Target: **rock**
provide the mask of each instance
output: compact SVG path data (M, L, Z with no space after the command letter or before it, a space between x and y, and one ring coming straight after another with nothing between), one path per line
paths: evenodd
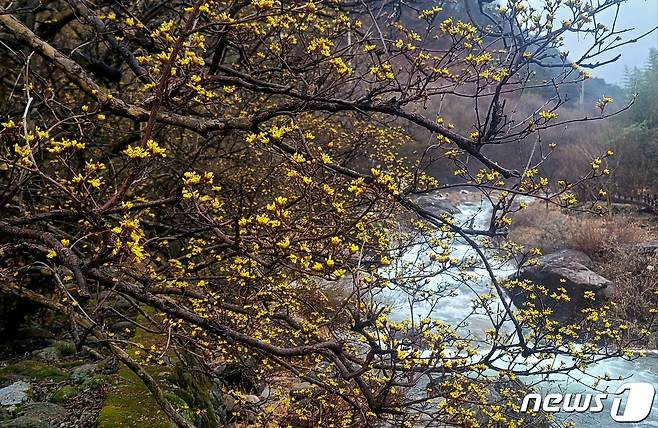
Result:
M545 255L540 258L543 265L568 265L571 263L578 263L589 268L593 267L593 261L588 255L580 251L571 249L565 249Z
M4 388L0 389L0 405L5 406L10 406L19 405L26 401L31 393L31 384L23 381L17 381L8 386Z
M14 364L0 368L0 380L5 379L11 379L30 378L56 380L64 380L68 378L68 374L60 368L42 362L31 360L23 360Z
M54 403L40 402L25 405L20 409L18 417L9 421L0 422L0 428L48 428L57 426L67 415L66 409Z
M99 390L104 386L110 383L110 379L107 375L99 374L94 374L89 377L85 379L81 386L81 389L86 390Z
M60 388L54 392L50 398L50 401L54 403L62 403L67 401L74 397L79 393L78 389L72 386L67 385Z
M654 256L658 256L658 240L650 240L634 245L635 252L636 251L643 255Z
M290 391L289 392L290 396L297 398L302 398L308 396L314 390L315 386L309 382L302 381L296 383L290 387Z
M410 196L410 200L416 204L421 208L429 212L434 215L439 215L444 213L455 214L460 212L456 205L447 200L438 194L434 193L427 193L423 194L415 194Z
M573 250L562 250L557 252L540 257L538 266L523 267L517 279L529 280L536 284L542 284L548 291L548 296L538 296L546 307L552 307L557 318L561 320L574 321L581 310L610 295L614 288L614 283L589 269L586 265L591 265L592 261L586 254ZM521 307L528 299L527 293L517 287L510 292L512 300L517 307ZM559 289L564 288L570 298L569 302L563 301L558 302L549 296ZM584 298L585 291L593 291L596 296L595 302Z
M59 362L62 356L59 350L54 346L50 346L48 347L36 350L31 353L32 357L38 360L48 362Z
M258 396L250 394L246 395L244 397L247 403L254 404L260 402L260 398Z
M263 390L260 394L260 398L264 400L275 397L274 396L274 392L270 386L266 384Z
M83 364L83 365L75 367L71 370L71 378L76 382L81 383L89 378L96 372L98 368L98 364Z
M126 331L127 330L134 330L135 328L135 324L131 322L127 321L119 321L110 325L110 330L113 332L118 333L122 333Z
M77 353L77 349L76 344L70 341L57 341L54 345L55 347L60 353L63 357L75 355Z

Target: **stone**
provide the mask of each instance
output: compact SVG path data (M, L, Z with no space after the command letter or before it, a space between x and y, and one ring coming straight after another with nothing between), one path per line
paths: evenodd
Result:
M126 331L127 330L135 330L135 324L131 322L122 320L114 323L110 325L110 330L113 332L118 333L122 333Z
M571 249L564 249L543 256L539 259L543 265L552 265L556 266L561 265L567 266L573 263L578 263L589 268L593 267L593 261L588 255L580 251Z
M10 406L19 405L28 400L31 390L31 384L23 381L17 381L8 386L4 388L0 389L0 405L5 406Z
M640 243L636 244L634 247L635 251L636 251L643 255L654 256L658 256L658 240L650 240Z
M42 379L56 380L56 381L68 379L68 373L57 367L39 361L31 360L22 360L8 366L0 368L0 380L7 379L31 378Z
M67 415L67 410L61 406L53 403L43 402L37 402L25 405L19 410L17 418L8 421L0 422L0 428L48 428L57 426Z
M460 212L459 208L453 203L436 193L426 193L422 194L410 195L410 200L421 208L433 215L437 216L444 213L455 214Z
M545 306L553 308L555 317L564 321L572 321L576 319L582 309L593 306L595 302L599 302L609 296L614 289L614 284L609 280L591 270L588 266L592 264L591 259L583 253L573 250L563 250L540 257L538 265L523 268L518 275L518 279L531 281L536 284L542 285L548 289L548 296L539 296ZM510 296L513 302L517 307L521 307L528 299L527 292L517 288L510 291ZM570 298L569 302L563 301L557 302L549 296L559 289L564 288ZM583 297L586 291L595 292L596 300L592 301Z
M260 400L261 399L257 396L252 394L247 394L249 395L245 395L244 398L245 399L247 403L254 404L258 403Z
M56 362L60 361L62 356L59 350L54 346L50 346L48 347L36 350L31 353L32 357L38 360L48 362Z
M75 367L71 371L71 379L76 382L81 383L89 378L96 372L98 368L98 364L85 364Z
M72 386L67 385L62 387L61 387L53 393L51 397L50 396L50 401L54 403L63 403L69 400L74 397L79 393L78 389Z
M265 400L270 398L274 397L274 392L270 386L269 385L265 385L265 386L261 392L260 395L261 399Z

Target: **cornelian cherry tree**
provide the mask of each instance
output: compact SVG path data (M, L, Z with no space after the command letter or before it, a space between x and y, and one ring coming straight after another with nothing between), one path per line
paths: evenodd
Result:
M0 11L1 87L0 211L2 293L27 299L65 315L80 350L92 337L142 378L167 415L179 426L213 426L244 420L240 414L220 416L199 404L192 418L168 400L163 390L173 387L153 377L153 367L189 367L199 378L212 379L218 366L240 366L277 394L249 404L256 424L307 426L366 426L385 419L396 425L429 424L528 426L527 416L518 414L519 396L529 385L516 384L517 376L573 371L598 360L622 355L630 338L606 316L605 306L586 311L576 324L559 323L550 308L531 303L517 310L507 303L505 284L496 279L486 247L498 245L500 258L535 263L539 250L503 243L514 214L534 198L565 207L577 206L574 190L579 183L607 174L604 152L593 158L581 181L552 183L542 176L542 165L555 148L555 142L541 140L545 129L612 115L609 97L600 98L601 116L564 121L560 118L561 88L591 77L587 70L610 60L609 51L624 44L623 31L597 19L599 12L622 8L623 0L575 1L548 0L538 9L516 0L496 4L385 0L369 1L185 0L146 2L56 0L46 3L27 1L6 2ZM449 304L450 290L429 285L431 277L469 283L473 263L483 263L490 274L491 292L473 299L473 311L491 319L484 341L432 316L395 320L385 294L393 292L432 303L437 311ZM482 229L417 204L418 195L460 186L478 193L490 208L490 222ZM120 295L143 314L128 332L111 333L108 319L128 316L110 304ZM592 47L582 58L569 58L561 43L567 33L580 33ZM511 105L533 87L553 93L525 115ZM515 144L532 148L522 165L496 155L497 148ZM471 127L454 127L451 105L467 106L473 113ZM464 260L450 254L452 241L467 241L481 260ZM451 170L454 180L444 184L427 172L437 165ZM224 395L239 398L250 392L245 386L222 383ZM530 294L547 293L540 285L515 281ZM411 262L401 256L421 244L423 256ZM295 379L309 387L295 396L286 391ZM573 358L560 367L542 364L564 354ZM537 364L510 364L520 358L537 358ZM541 68L551 71L546 79L535 78ZM421 142L411 136L423 132L431 137Z

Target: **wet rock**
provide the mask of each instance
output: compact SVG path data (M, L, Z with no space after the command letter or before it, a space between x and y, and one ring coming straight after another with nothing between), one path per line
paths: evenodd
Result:
M8 386L4 388L0 389L0 405L5 406L12 406L19 405L28 400L31 393L31 384L23 381L17 381Z
M562 250L558 252L539 257L539 265L523 268L517 278L524 280L529 280L536 284L540 284L547 288L549 296L539 296L541 302L547 307L553 308L555 316L559 319L572 321L576 319L582 309L593 306L594 302L584 298L585 291L594 291L597 301L609 296L614 288L614 283L591 270L588 266L592 264L591 259L583 253L573 250ZM510 292L512 300L517 307L521 307L528 299L527 292L517 288ZM563 301L557 303L550 295L557 292L559 288L564 288L570 298L569 302Z
M48 428L57 426L67 415L66 409L54 403L40 402L25 405L19 410L17 418L11 420L0 422L0 428Z

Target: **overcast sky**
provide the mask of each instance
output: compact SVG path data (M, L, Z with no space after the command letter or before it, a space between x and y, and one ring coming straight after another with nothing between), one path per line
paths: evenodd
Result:
M651 48L658 48L658 31L654 32L633 44L626 45L615 52L607 54L600 59L609 59L618 54L623 55L617 62L591 70L596 77L601 77L612 83L622 83L625 65L630 68L644 66ZM628 0L621 8L617 22L617 29L634 28L634 30L623 35L624 40L635 38L657 26L658 22L658 0ZM591 38L585 39L576 35L570 35L565 39L566 49L570 51L572 59L583 53L591 44ZM602 22L610 27L614 18L615 8L610 8L598 18L598 22ZM539 6L545 2L542 0L529 0L533 5ZM601 0L593 0L594 5Z

